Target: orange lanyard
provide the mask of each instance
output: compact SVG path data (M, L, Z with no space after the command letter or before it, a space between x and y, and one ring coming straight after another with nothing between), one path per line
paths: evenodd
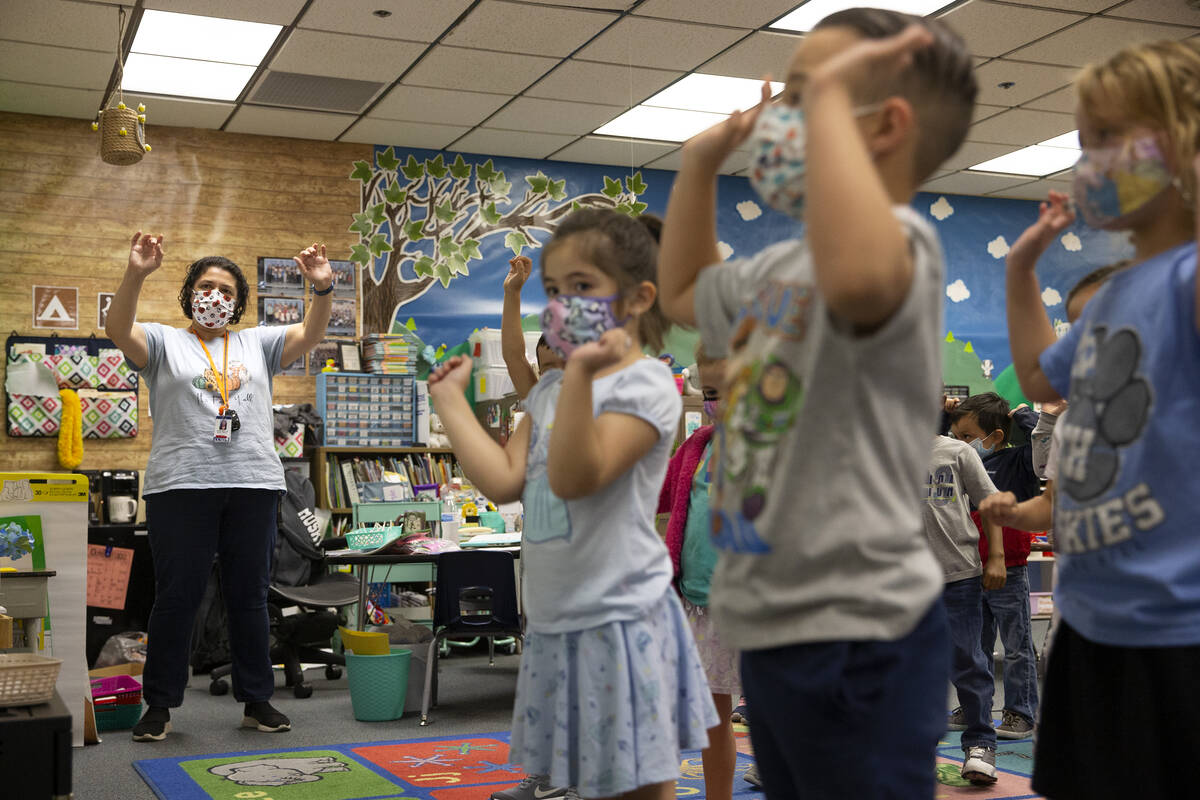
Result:
M218 411L223 414L228 408L227 377L228 353L228 332L224 332L223 345L223 366L222 371L218 376L214 360L210 353L203 340L199 335L192 331L207 356L222 399L222 404Z

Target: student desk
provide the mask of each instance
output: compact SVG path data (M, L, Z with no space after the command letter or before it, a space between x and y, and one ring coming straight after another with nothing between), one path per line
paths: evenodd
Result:
M325 562L330 565L349 565L353 567L359 581L359 600L357 609L356 630L365 630L367 587L373 568L401 566L394 574L390 569L384 576L389 583L416 582L433 582L436 576L436 567L440 554L399 555L395 554L374 554L351 550L326 551ZM477 550L493 549L511 552L515 560L520 558L520 546L492 548L465 548ZM519 574L518 575L518 597L520 597Z

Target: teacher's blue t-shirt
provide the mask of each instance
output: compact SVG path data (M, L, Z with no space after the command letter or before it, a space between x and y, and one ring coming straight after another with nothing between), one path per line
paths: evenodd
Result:
M1195 464L1200 448L1200 337L1196 325L1196 245L1192 243L1167 251L1112 277L1090 302L1071 332L1040 355L1041 367L1057 392L1069 399L1069 413L1062 422L1054 528L1060 568L1056 600L1065 620L1083 636L1101 644L1131 647L1200 645L1200 473Z

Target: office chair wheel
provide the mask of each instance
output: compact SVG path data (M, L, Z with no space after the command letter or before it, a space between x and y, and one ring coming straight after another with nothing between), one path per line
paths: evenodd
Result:
M210 682L209 691L212 696L221 696L226 695L229 691L229 682L223 679L217 679Z
M313 687L305 684L297 684L293 689L294 696L299 699L305 699L310 697L313 693Z
M330 665L325 667L325 677L329 680L336 680L342 675L342 671L340 667Z

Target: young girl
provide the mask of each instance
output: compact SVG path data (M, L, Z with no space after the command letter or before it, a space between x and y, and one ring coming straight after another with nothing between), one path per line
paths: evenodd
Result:
M1055 601L1063 616L1048 665L1035 764L1034 791L1056 798L1128 796L1169 797L1195 793L1185 765L1200 751L1200 731L1182 710L1200 707L1200 548L1197 544L1195 510L1200 478L1193 461L1200 442L1197 425L1200 391L1200 289L1196 277L1197 153L1200 148L1200 41L1135 45L1083 71L1077 81L1082 156L1076 168L1075 202L1092 227L1130 232L1136 252L1135 265L1113 276L1089 302L1076 326L1056 343L1029 260L1010 262L1007 278L1009 329L1014 365L1026 396L1050 402L1069 395L1056 482L1055 539L1060 571ZM1041 236L1051 240L1073 220L1062 196L1055 194L1042 208Z
M536 373L526 358L525 341L521 321L521 291L532 270L532 262L527 256L516 256L509 261L510 270L503 282L504 300L502 309L501 338L502 353L509 376L519 397L524 400L542 375L552 369L561 369L563 365L562 358L550 348L543 334L536 346L537 369Z
M666 323L656 303L656 244L643 223L613 211L586 209L566 217L543 252L542 277L549 302L541 320L548 342L567 360L564 370L552 371L533 387L527 399L528 414L503 449L478 424L463 394L472 370L469 358L453 358L430 376L431 393L463 467L478 489L495 502L524 501L525 607L528 633L518 682L510 758L531 774L547 774L553 786L575 786L583 797L673 798L680 750L707 746L707 731L717 720L687 621L671 587L672 563L653 526L655 507L682 407L669 370L656 360L642 357L642 345L658 350Z

